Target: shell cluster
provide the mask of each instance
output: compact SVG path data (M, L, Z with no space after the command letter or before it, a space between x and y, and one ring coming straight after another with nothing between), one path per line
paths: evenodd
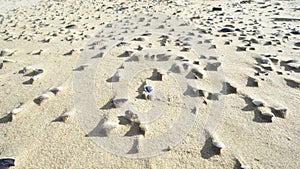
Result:
M287 110L289 110L285 107L276 105L272 106L265 102L264 100L260 99L253 99L252 102L253 105L257 107L257 108L261 114L261 117L269 122L272 122L274 117L286 118L287 116Z

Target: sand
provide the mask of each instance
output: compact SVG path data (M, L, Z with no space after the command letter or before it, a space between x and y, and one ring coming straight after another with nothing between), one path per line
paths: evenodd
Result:
M180 1L83 1L77 0L43 1L19 2L1 1L0 16L0 144L0 159L9 158L15 159L15 168L265 168L299 168L299 133L300 69L299 53L300 45L299 10L300 4L297 0L267 1L258 0L248 1L233 0L219 1ZM150 85L154 90L148 93L144 88Z

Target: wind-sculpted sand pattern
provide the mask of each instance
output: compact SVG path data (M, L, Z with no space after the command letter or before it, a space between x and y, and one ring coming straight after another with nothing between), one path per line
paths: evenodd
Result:
M218 56L210 40L205 38L201 30L180 19L159 13L155 14L145 14L141 13L108 23L89 43L79 59L77 69L74 73L74 87L75 103L82 126L87 135L103 149L116 154L128 157L136 157L140 158L157 155L177 145L186 135L193 126L198 126L202 123L206 125L199 132L199 137L205 141L203 135L205 129L210 132L214 131L222 113L223 103L215 92L222 88L223 76ZM206 118L200 123L195 120L198 114L207 114ZM146 91L144 87L152 87L153 91ZM135 116L135 120L128 115L128 111ZM211 104L206 103L211 100Z

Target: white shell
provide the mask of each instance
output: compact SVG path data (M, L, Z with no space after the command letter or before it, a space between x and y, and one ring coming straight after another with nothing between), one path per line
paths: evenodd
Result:
M250 169L251 167L247 165L243 165L242 164L241 169Z
M33 55L40 55L43 51L43 49L39 49L41 50L35 50L30 53Z
M74 110L76 109L73 109L69 111L63 113L60 117L69 117L74 115L76 111Z
M149 126L146 124L141 123L139 126L141 130L145 132L149 131Z
M10 63L16 63L17 61L10 59L3 59L4 64L5 62Z
M48 94L42 94L42 95L38 97L41 99L49 99L50 97L50 95Z
M276 107L274 108L275 112L274 113L280 117L285 118L286 118L287 114L287 108L285 107Z
M71 111L67 111L61 114L59 118L64 122L70 117L74 115L76 112L76 110L74 109L69 110Z
M263 116L274 117L274 114L271 112L261 112L261 113Z
M265 106L266 104L266 102L261 99L253 99L252 102L255 106Z
M72 55L78 53L79 53L80 50L78 49L71 49L71 50L65 53L64 55Z
M25 73L29 71L31 71L35 69L33 66L27 66L23 68L23 73Z
M23 108L16 108L12 110L11 113L13 114L17 114L21 112L22 110L23 112Z
M36 76L32 76L31 79L33 81L35 81L41 78L39 75L34 75Z
M206 78L206 75L204 71L198 68L193 68L191 72L192 72L197 79L201 79Z
M276 111L287 111L287 108L285 107L278 107L274 108Z
M221 149L225 147L225 146L222 142L218 141L213 141L212 144L216 147Z
M63 90L64 88L61 86L57 87L51 88L48 90L56 94L58 92Z
M45 71L42 69L34 69L33 71L36 75L39 74L43 73Z
M46 37L41 41L46 42L50 42L51 38L52 37Z
M226 146L220 141L219 140L218 135L216 133L212 133L211 135L210 133L210 136L212 140L212 144L216 147L220 149L224 148Z
M0 52L0 56L8 56L12 55L15 51L16 50L6 49L2 49Z
M102 130L103 129L113 129L119 126L119 124L114 122L107 122L109 121L105 122L101 125Z

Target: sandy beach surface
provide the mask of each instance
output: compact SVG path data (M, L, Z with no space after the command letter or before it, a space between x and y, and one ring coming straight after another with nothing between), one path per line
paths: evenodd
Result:
M262 169L285 168L296 169L300 167L300 104L300 1L296 0L167 0L86 0L14 1L0 0L0 168L10 165L14 168L76 168L151 168L155 169L168 168L227 168L242 169L255 168ZM4 161L8 157L15 161Z

